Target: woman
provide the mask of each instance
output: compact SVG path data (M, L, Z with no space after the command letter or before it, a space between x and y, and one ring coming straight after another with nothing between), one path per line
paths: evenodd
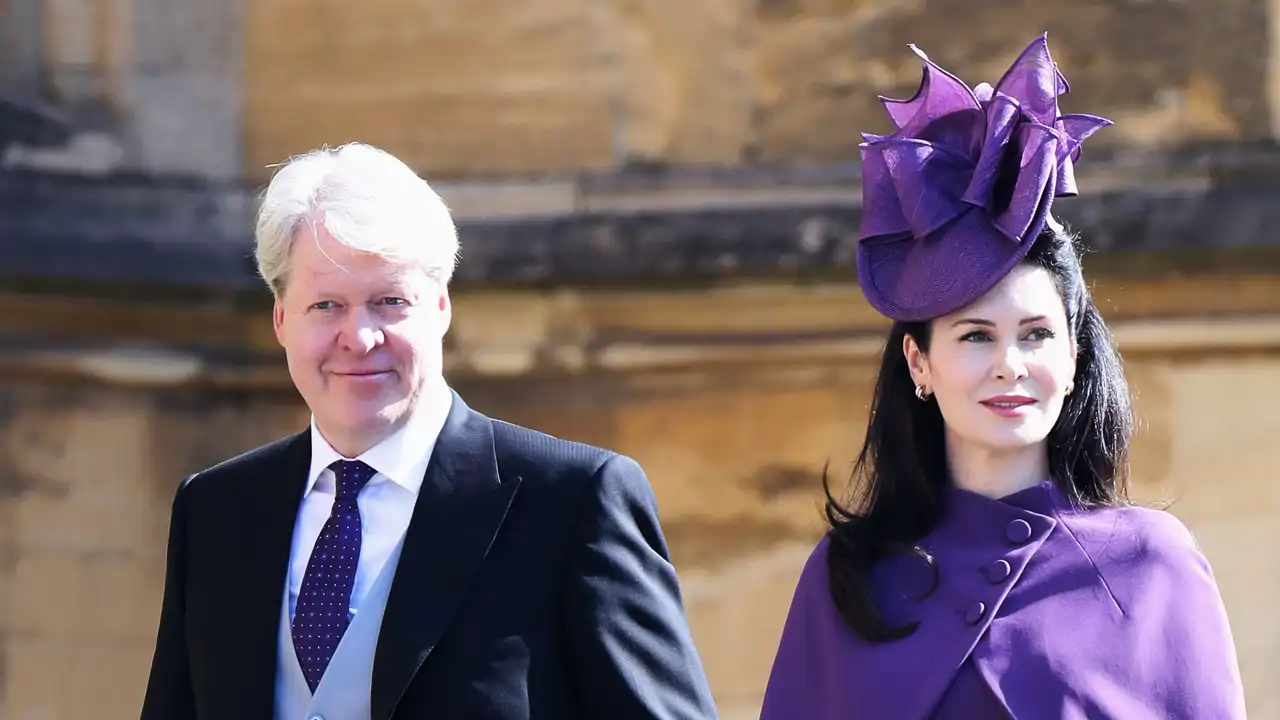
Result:
M1052 198L1076 194L1072 167L1084 138L1110 122L1091 116L1059 116L1056 98L1068 89L1041 36L1026 49L996 86L969 87L927 59L921 88L910 101L884 101L898 131L864 143L864 213L858 277L871 305L895 322L880 368L866 440L854 471L862 492L849 507L836 502L827 486L829 531L803 568L768 684L763 720L1078 719L1244 719L1243 691L1228 620L1208 564L1185 527L1170 514L1128 505L1126 497L1131 410L1121 364L1084 282L1073 240L1048 214Z

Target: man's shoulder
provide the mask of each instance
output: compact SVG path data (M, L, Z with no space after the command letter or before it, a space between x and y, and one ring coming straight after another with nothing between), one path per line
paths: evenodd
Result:
M576 508L595 507L597 513L607 514L626 507L631 512L656 516L656 500L654 491L644 470L635 459L614 450L564 438L499 420L491 420L494 428L494 448L498 466L503 477L518 476L534 496L562 507Z
M193 473L184 479L183 484L187 486L194 486L202 489L225 484L241 479L257 477L260 473L283 461L288 453L302 437L304 433L298 432L275 440Z
M501 420L491 419L493 427L495 451L500 465L520 473L538 471L542 473L594 475L608 460L620 456L617 452L604 448L555 436L548 433Z

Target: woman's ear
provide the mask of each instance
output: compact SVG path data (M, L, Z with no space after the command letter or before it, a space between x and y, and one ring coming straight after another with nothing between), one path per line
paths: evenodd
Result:
M903 352L914 383L918 386L922 386L927 390L931 390L929 364L928 359L913 336L906 334L903 340Z

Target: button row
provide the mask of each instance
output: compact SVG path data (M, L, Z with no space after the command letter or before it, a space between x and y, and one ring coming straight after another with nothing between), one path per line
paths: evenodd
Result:
M1018 519L1009 523L1006 528L1006 538L1015 545L1022 545L1029 541L1032 535L1032 526L1025 520ZM981 571L990 583L995 584L1003 583L1011 576L1012 570L1010 563L1006 560L1000 559L985 566ZM976 625L985 617L987 610L985 603L975 600L962 610L965 622L970 625Z

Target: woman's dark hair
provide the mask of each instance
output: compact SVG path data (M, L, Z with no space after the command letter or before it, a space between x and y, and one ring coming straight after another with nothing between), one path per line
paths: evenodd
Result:
M912 336L923 352L930 348L929 322L896 322L885 347L872 401L866 438L853 470L853 497L844 505L834 498L826 474L823 478L829 531L828 572L832 597L840 614L852 629L871 642L886 642L914 633L917 624L890 626L882 616L873 597L869 576L874 563L893 554L914 553L933 564L933 560L917 543L931 532L942 516L949 479L944 442L944 421L936 402L919 402L902 348L905 335ZM1085 286L1074 238L1064 230L1047 227L1036 239L1024 262L1048 270L1064 302L1068 325L1078 347L1074 391L1066 397L1060 416L1048 438L1050 472L1064 494L1078 508L1117 505L1127 503L1129 442L1133 423L1129 391L1111 335Z

